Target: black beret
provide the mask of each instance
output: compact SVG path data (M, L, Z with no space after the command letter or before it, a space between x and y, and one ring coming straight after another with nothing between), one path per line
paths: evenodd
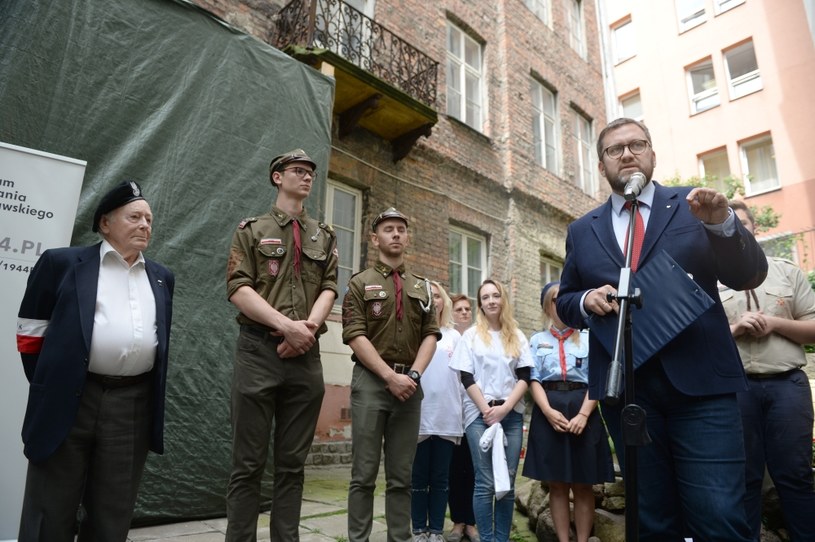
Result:
M102 216L133 201L145 199L140 186L134 181L123 181L106 193L100 202L94 214L92 229L93 232L98 232L99 228L99 222Z
M540 303L542 307L543 305L545 296L548 290L554 286L559 285L559 281L554 281L548 283L542 288L540 298Z
M376 216L373 220L371 225L372 231L376 231L377 225L384 220L394 218L399 219L405 222L405 226L408 227L408 220L407 216L397 210L393 207L390 207Z
M285 165L292 162L303 162L311 164L312 168L316 170L317 166L315 162L301 149L296 149L275 157L270 164L270 172L279 171Z

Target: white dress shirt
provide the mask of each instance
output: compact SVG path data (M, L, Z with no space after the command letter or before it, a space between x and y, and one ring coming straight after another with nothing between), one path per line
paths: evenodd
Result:
M155 301L146 271L144 258L141 252L134 265L129 265L124 259L107 241L103 241L100 250L100 264L89 367L89 371L105 375L124 376L135 376L151 370L153 366L158 342L157 334Z

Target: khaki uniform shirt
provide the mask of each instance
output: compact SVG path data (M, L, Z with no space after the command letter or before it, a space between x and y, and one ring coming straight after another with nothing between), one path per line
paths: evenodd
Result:
M426 336L435 335L439 340L441 336L436 320L431 298L428 294L426 279L405 271L403 265L398 268L403 284L403 317L401 321L396 319L395 288L392 276L393 269L382 262L377 262L375 266L367 269L351 277L343 303L342 314L343 326L342 339L346 345L355 337L363 335L369 339L380 355L389 365L400 363L410 365L414 362L421 343ZM354 354L351 358L358 362L358 358ZM426 312L421 306L430 307Z
M305 211L298 217L302 248L300 278L294 275L294 243L292 217L274 206L269 214L242 220L234 234L230 250L226 281L228 299L242 286L250 286L273 307L282 314L294 320L307 320L316 299L323 290L330 290L337 294L337 275L338 255L336 247L336 237L331 227L308 217ZM240 324L260 325L241 313L236 317ZM323 332L327 329L324 323L319 332Z
M747 311L747 300L750 295L751 311L793 320L815 320L815 295L803 271L790 261L777 258L767 258L769 265L767 279L754 291L758 300L758 308L749 290L744 292L727 289L720 292L720 297L731 325L736 323L741 315ZM780 373L806 366L806 357L802 346L777 333L760 338L744 334L735 340L747 375L768 375Z

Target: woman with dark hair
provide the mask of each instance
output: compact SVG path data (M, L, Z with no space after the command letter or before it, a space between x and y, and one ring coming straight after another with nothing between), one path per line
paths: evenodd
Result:
M460 372L462 382L468 394L464 402L464 425L475 468L475 483L473 507L481 539L485 542L508 542L514 507L514 480L520 458L524 406L523 396L527 389L531 368L534 364L527 340L519 329L503 286L497 281L486 279L478 289L476 326L466 331L456 347L450 366ZM495 453L505 456L506 469L493 471L493 457ZM496 480L506 484L506 492L496 493ZM494 436L491 451L486 441L488 436Z

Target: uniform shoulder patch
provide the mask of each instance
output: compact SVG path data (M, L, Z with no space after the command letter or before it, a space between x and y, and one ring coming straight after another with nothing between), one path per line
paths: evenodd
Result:
M334 230L332 226L327 224L323 222L319 222L318 226L322 229L331 234L334 234Z
M252 217L248 218L244 218L239 224L238 227L239 229L243 229L249 224L258 220L258 218L256 217Z

